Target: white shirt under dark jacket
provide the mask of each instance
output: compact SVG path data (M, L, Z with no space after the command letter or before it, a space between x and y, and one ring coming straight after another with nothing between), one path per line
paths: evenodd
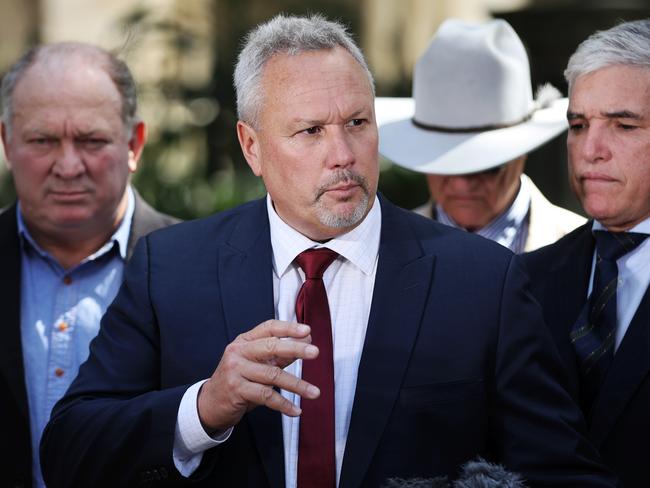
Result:
M323 244L312 241L282 221L273 208L271 200L267 195L267 207L270 225L270 234L273 253L273 288L276 320L296 322L295 303L298 292L305 278L303 271L292 261L304 250L315 247L327 247L340 255L325 271L323 278L328 297L331 317L334 352L335 414L335 431L337 484L339 479L353 404L358 370L368 322L376 273L381 226L381 211L379 201L375 198L373 206L364 220L353 230ZM173 453L175 466L185 476L190 476L199 466L204 451L226 441L232 429L216 440L207 435L200 423L197 408L197 397L202 381L189 388L183 397L179 409ZM296 487L299 417L295 418L282 415L286 488ZM298 377L301 373L301 359L284 369ZM300 405L300 397L282 390L282 395L296 404Z
M617 296L617 324L615 344L615 351L617 351L650 283L650 238L648 238L632 251L624 255L617 260L618 273ZM634 232L650 234L650 217L630 229L629 232ZM596 256L594 252L588 295L592 290ZM605 230L604 226L595 220L591 229L596 230Z

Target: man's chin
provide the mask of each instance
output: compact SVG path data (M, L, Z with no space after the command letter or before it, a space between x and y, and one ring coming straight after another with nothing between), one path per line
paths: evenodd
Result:
M95 219L93 215L87 211L79 210L77 211L69 211L64 213L62 212L52 216L50 220L52 224L64 228L77 228L92 224Z
M490 221L486 221L485 217L481 216L464 214L460 215L456 215L450 214L451 217L455 223L463 228L468 230L473 231L479 230L487 225Z
M369 208L369 203L367 198L363 198L359 200L340 202L330 205L321 207L319 214L319 219L323 225L333 228L347 228L355 226L364 218Z

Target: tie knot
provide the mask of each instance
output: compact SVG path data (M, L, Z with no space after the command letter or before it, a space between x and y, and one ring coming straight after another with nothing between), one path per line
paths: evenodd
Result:
M316 249L309 249L299 254L296 258L296 262L305 273L307 279L322 279L323 274L330 264L338 257L338 253L326 248L318 248Z
M594 236L596 240L596 247L598 255L603 259L610 261L615 261L627 253L632 251L646 239L648 235L643 233L621 232L594 231Z

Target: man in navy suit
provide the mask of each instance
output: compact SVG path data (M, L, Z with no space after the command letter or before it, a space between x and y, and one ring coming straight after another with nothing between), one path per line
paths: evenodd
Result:
M613 486L612 478L599 464L594 448L578 433L584 428L578 408L558 382L563 372L538 308L527 292L527 280L518 259L501 246L397 208L375 193L379 176L373 81L362 55L342 26L317 16L306 18L278 16L249 33L235 72L239 117L237 129L242 150L253 172L264 180L269 196L209 218L155 233L139 244L118 297L107 312L88 361L55 411L44 436L41 453L47 486L117 486L194 483L198 486L349 487L379 486L387 479L455 475L460 466L479 454L525 476L531 486ZM309 286L326 290L329 309L304 325L297 323L296 297ZM306 372L328 364L333 368L333 402L313 421L313 409L330 392L325 382L309 383ZM338 255L320 277L302 272L305 254ZM316 444L315 470L305 472L305 449ZM333 419L332 428L311 439L306 432ZM315 323L332 322L325 338Z
M580 45L569 61L565 74L570 88L568 149L570 181L587 214L594 219L554 244L526 256L535 294L542 303L547 324L551 329L571 378L571 392L580 402L588 423L590 438L599 449L604 460L618 475L626 487L650 487L648 464L650 460L650 311L650 240L645 239L650 232L650 19L621 24L591 36Z

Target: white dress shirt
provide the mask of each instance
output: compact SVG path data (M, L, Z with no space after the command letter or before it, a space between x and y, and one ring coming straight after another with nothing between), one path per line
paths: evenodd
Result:
M377 198L365 219L355 228L347 233L322 244L312 241L282 221L273 208L271 200L267 195L267 207L270 225L270 234L273 253L273 288L276 320L296 322L295 303L298 292L305 279L303 271L294 263L295 257L306 249L317 247L327 247L340 255L325 271L323 278L328 297L331 317L333 340L335 399L335 440L337 483L340 475L356 386L358 367L363 347L370 310L377 266L381 224L381 210ZM197 397L201 381L188 389L180 404L174 446L174 461L177 468L185 477L191 475L200 463L204 451L228 440L232 428L216 440L208 436L201 426L197 410ZM294 418L282 415L286 488L296 487L297 471L299 417ZM300 359L284 369L290 373L300 377L302 363ZM300 405L300 396L283 390L281 394L295 404Z
M618 274L617 297L617 326L615 346L615 352L619 347L650 283L650 236L635 249L617 260ZM650 234L650 217L629 230L629 232L636 232ZM594 252L588 295L590 294L593 284L596 257ZM592 230L607 230L600 222L594 220Z

